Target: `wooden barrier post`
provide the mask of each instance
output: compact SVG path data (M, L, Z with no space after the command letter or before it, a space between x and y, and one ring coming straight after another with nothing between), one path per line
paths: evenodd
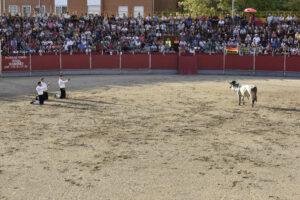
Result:
M61 48L60 51L60 75L62 72L62 59Z
M29 62L30 72L30 76L32 76L32 61L31 52L29 55Z
M119 62L120 60L119 65L119 69L121 75L122 72L122 54L124 53L120 52L120 57Z
M92 55L90 51L89 65L91 65L89 67L91 72L92 68Z
M256 72L256 57L255 59L256 55L256 49L254 49L253 60L253 72L254 76Z
M152 62L151 58L152 60L151 54L152 53L148 52L149 62L149 73L151 73L151 71L152 65L151 67L152 63L151 60Z
M0 42L0 79L2 76L2 39Z
M287 54L285 50L284 55L284 68L283 75L285 78L286 74L286 54Z
M226 44L224 47L223 61L223 74L225 74L225 70L226 60Z

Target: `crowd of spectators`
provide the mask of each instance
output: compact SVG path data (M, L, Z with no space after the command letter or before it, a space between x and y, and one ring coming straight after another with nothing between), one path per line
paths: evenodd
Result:
M193 53L197 52L204 53L222 53L226 47L239 47L239 54L252 54L255 52L259 54L276 54L288 53L294 55L300 55L300 24L296 16L275 16L269 15L264 23L257 23L253 14L249 17L236 15L233 19L228 13L225 17L198 15L193 18L189 15L172 15L159 17L155 15L143 17L139 15L135 18L131 17L107 16L101 16L81 15L83 16L69 15L68 13L60 16L52 15L43 15L45 16L34 15L26 17L17 16L1 16L0 31L3 54L22 53L33 53L66 52L71 53L82 52L86 53L91 52L99 52L111 54L123 52L134 53L161 52L165 53L186 52Z

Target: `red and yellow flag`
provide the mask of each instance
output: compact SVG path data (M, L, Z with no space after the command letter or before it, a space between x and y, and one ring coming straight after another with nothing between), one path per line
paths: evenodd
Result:
M228 47L226 49L226 53L231 54L238 54L239 52L239 51L238 47L234 48Z

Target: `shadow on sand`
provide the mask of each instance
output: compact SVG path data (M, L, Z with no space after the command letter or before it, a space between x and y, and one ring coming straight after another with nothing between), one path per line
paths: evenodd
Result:
M300 112L300 109L294 108L287 108L273 107L264 106L266 109L276 111L291 112Z
M46 106L54 107L58 108L62 108L80 110L91 110L98 111L97 106L98 105L102 104L113 105L118 105L118 104L107 102L101 101L97 101L85 99L81 99L75 98L76 99L70 98L72 99L51 99L46 102L50 102L49 103L45 103Z

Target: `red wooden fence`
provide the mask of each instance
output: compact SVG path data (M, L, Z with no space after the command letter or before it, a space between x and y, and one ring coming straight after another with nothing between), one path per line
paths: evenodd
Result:
M199 54L197 55L197 59L198 69L201 70L223 70L223 55L221 54L210 55L208 54Z
M60 70L60 56L54 55L45 55L41 56L37 55L32 55L31 58L31 70L34 71L52 70Z
M120 68L120 55L107 55L97 54L93 54L91 55L92 65L92 69L113 69Z
M211 55L207 54L200 54L185 56L180 56L177 54L141 54L105 55L94 53L90 54L75 54L71 55L67 54L55 55L53 54L49 55L45 54L41 56L40 55L2 56L2 72L23 72L30 71L73 70L104 69L141 69L164 70L179 70L184 73L195 73L196 70L236 70L257 71L300 72L300 56L276 56L266 55L250 56L226 55L224 59L224 54L215 54Z

